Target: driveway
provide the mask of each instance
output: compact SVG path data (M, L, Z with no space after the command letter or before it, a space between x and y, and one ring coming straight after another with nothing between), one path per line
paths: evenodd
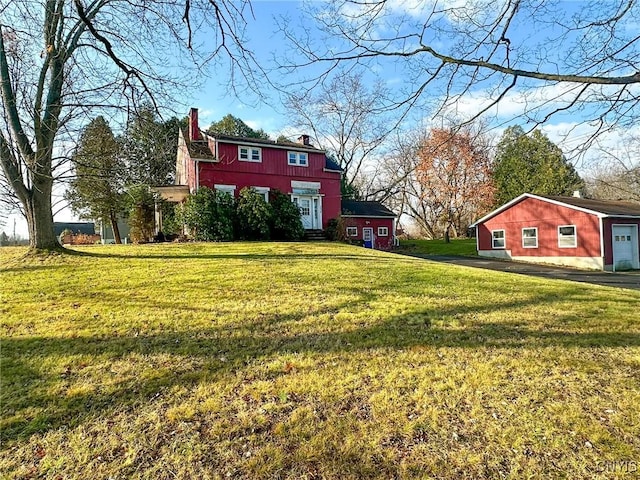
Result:
M470 257L435 255L423 255L413 254L413 256L439 262L513 273L553 279L560 279L606 286L640 290L640 271L620 272L586 271L568 268L497 260L480 257Z

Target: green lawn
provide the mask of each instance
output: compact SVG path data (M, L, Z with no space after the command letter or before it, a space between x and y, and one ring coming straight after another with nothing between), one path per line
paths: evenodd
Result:
M401 253L431 255L452 255L477 256L476 243L476 238L453 239L448 243L441 239L429 240L401 240L399 251Z
M640 459L640 292L451 266L339 244L321 243L235 243L210 244L86 247L80 254L23 259L25 250L0 248L1 388L0 478L102 479L275 478L442 478L633 478Z

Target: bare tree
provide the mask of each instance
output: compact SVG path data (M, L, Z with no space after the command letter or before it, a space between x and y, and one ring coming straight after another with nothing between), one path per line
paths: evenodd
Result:
M629 136L616 148L601 146L600 151L600 162L596 165L595 170L587 181L587 186L589 195L599 199L631 201L640 203L640 136Z
M324 36L296 35L299 29L290 27L283 30L301 56L291 58L286 67L306 68L315 83L342 65L376 68L379 62L393 62L388 66L401 73L404 88L396 99L396 106L408 108L429 104L433 116L454 112L460 115L463 122L491 112L505 105L512 109L519 106L515 115L535 126L566 114L579 114L582 122L592 127L589 137L579 145L585 150L599 134L616 127L628 128L639 121L640 35L637 28L640 6L636 0L565 2L549 0L476 0L464 2L422 1L415 2L387 1L333 0L327 3L309 2L307 10ZM461 110L462 99L474 99L477 104Z
M293 124L303 131L310 132L320 144L337 162L344 171L343 194L353 193L365 184L364 178L367 161L373 160L373 156L379 152L394 125L390 121L384 102L388 92L380 83L376 83L370 88L366 86L361 75L348 72L339 72L313 90L307 90L287 95L286 104Z
M156 108L168 99L173 89L187 79L192 83L204 61L226 59L234 80L236 70L254 59L243 45L243 29L250 4L245 0L235 2L224 0L173 0L137 2L129 0L15 0L0 8L0 90L2 98L2 117L0 121L0 160L5 181L15 195L27 220L31 247L38 249L58 249L53 230L52 193L55 179L63 173L68 162L69 143L76 137L78 126L91 110L126 108L145 100L151 100ZM192 40L192 27L209 28L211 41L198 50ZM176 61L189 62L189 68L176 69ZM184 71L184 78L175 75L175 71Z

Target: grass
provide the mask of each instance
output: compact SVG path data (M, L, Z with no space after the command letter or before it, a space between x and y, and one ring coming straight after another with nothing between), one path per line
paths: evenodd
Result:
M23 258L25 249L0 248L1 416L0 478L149 478L338 478L623 478L640 460L640 292L464 268L338 244L318 243L237 243L213 244L86 247L73 254Z
M476 243L476 238L453 239L448 243L441 239L429 240L402 240L400 243L400 252L403 253L427 255L450 255L477 256Z

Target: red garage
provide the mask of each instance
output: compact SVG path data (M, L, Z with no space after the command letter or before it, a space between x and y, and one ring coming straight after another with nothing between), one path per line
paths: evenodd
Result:
M596 200L573 197L545 196L529 194L523 194L475 222L478 255L482 256L538 263L547 263L601 270L624 270L640 268L639 230L640 226L640 205L626 202Z
M342 212L341 216L343 220L345 231L345 235L348 240L352 240L362 241L365 247L383 250L391 250L394 245L395 240L394 233L395 214L390 210L379 202L347 200L342 200Z

